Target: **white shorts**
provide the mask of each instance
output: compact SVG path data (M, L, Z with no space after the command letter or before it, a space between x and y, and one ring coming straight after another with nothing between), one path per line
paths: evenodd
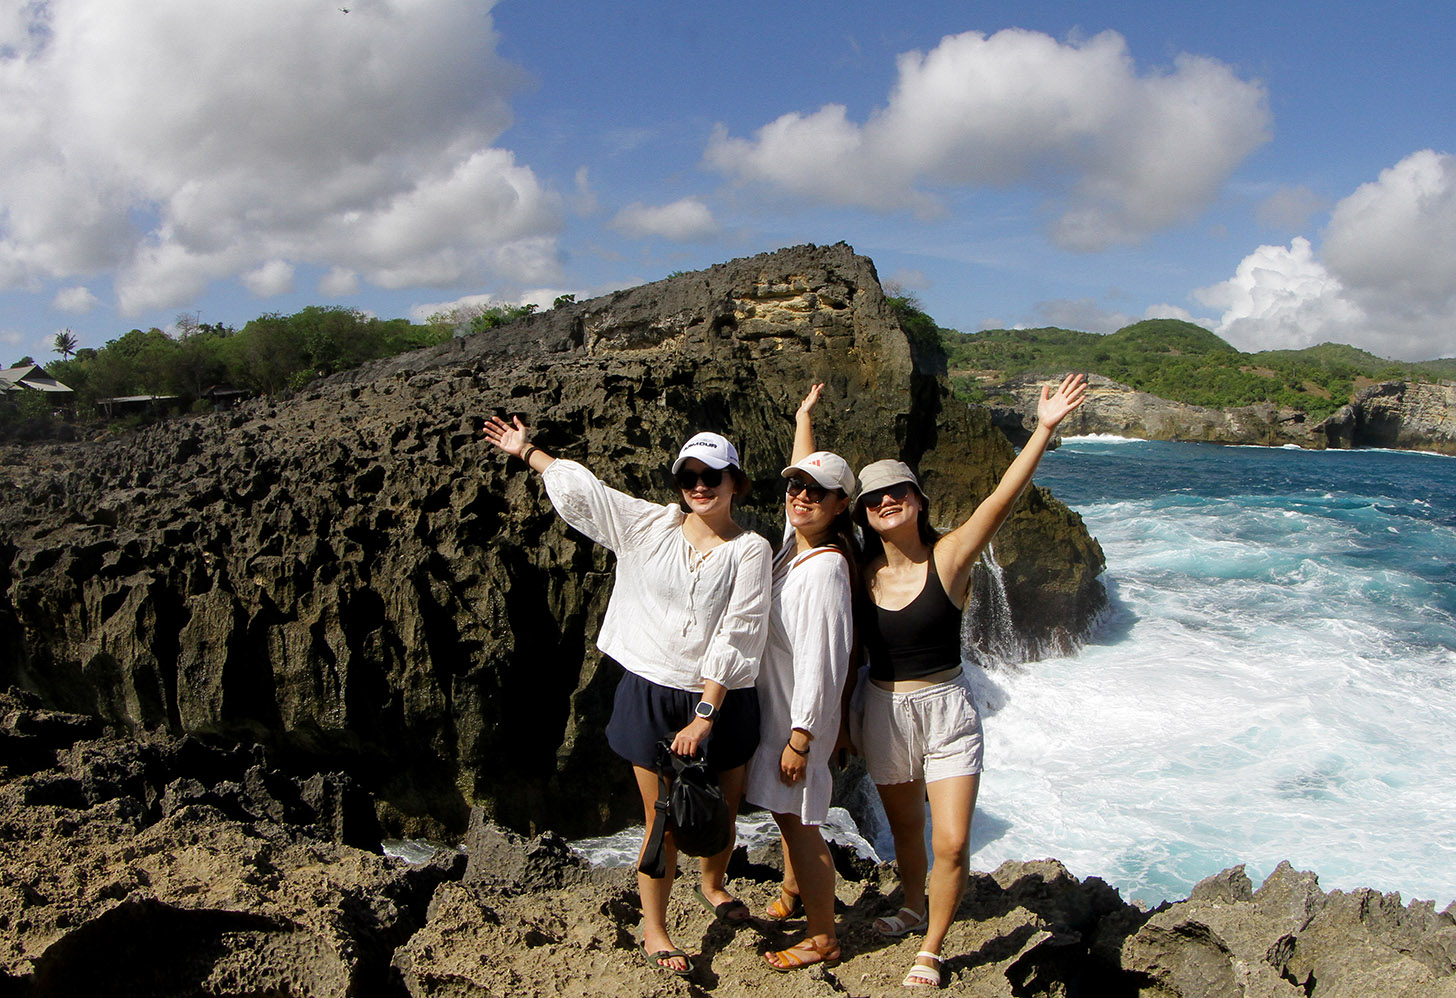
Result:
M871 780L877 784L894 784L923 779L927 783L959 776L979 774L982 770L982 727L967 676L963 673L955 679L910 692L899 693L887 691L866 680L864 684L863 718L859 743Z

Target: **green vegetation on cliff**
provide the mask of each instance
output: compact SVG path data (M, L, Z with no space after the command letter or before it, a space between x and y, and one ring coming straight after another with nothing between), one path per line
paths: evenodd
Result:
M1075 370L1098 374L1138 390L1173 401L1219 409L1268 402L1309 413L1314 418L1327 417L1349 401L1355 390L1367 382L1388 380L1431 381L1456 376L1456 359L1413 364L1390 361L1350 346L1329 343L1305 349L1242 353L1201 326L1179 320L1156 319L1139 322L1105 336L1056 328L986 331L972 335L941 328L940 333L957 393L973 401L996 400L998 385L1020 379L1057 376Z
M536 311L534 305L465 307L430 317L423 325L404 319L381 319L352 308L311 305L292 315L270 313L250 321L241 329L197 322L184 312L175 333L134 329L98 348L76 349L73 335L57 333L55 349L64 359L43 363L48 373L75 391L74 416L83 421L95 418L110 399L132 396L162 396L176 399L181 406L205 406L208 389L219 385L253 394L272 395L300 388L315 379L377 359L441 343L455 335L486 331ZM25 392L14 405L0 406L0 435L23 425L51 420L49 402Z

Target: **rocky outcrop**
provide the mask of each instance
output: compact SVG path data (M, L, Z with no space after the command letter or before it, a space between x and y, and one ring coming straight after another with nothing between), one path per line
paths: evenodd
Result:
M885 865L839 863L837 918L845 960L834 968L778 976L759 954L797 941L803 922L733 928L714 921L691 897L696 864L689 863L668 910L669 930L698 965L691 980L671 978L650 968L639 954L640 904L631 869L590 869L553 833L521 838L473 812L463 851L443 846L419 866L348 844L375 832L355 822L372 817L348 804L359 789L337 773L284 773L264 748L217 748L197 740L89 738L84 719L62 717L16 691L0 694L3 729L30 741L25 767L0 756L0 995L16 998L103 994L117 998L284 995L338 998L542 998L563 995L716 995L720 998L894 994L922 939L889 940L872 930L873 919L899 906L894 869ZM1149 912L1131 905L1098 878L1077 879L1055 860L1037 860L974 873L943 950L948 991L969 996L1139 995L1148 998L1424 998L1456 995L1456 912L1367 890L1323 893L1314 875L1282 864L1256 892L1241 866L1207 878L1183 901ZM734 891L758 911L778 894L777 850L764 850L752 864L740 852L729 867Z
M1422 450L1456 455L1456 386L1388 382L1367 387L1358 392L1353 401L1321 424L1331 447L1375 447Z
M534 476L484 443L479 428L489 414L522 416L543 448L584 462L614 486L668 503L664 471L687 434L708 427L732 436L756 485L742 519L777 541L783 516L778 473L791 446L794 409L810 382L828 383L816 420L820 442L856 464L894 455L918 465L943 521L966 515L1013 456L983 411L951 400L936 345L909 341L867 261L843 245L768 253L568 306L465 339L344 373L289 398L166 423L106 442L34 446L0 463L0 681L35 693L47 709L99 718L113 730L265 743L279 766L349 773L376 796L384 829L395 834L460 835L475 804L516 831L584 834L639 818L627 772L603 750L603 729L618 671L602 662L593 640L611 586L612 556L560 522ZM997 540L1008 604L1025 652L1069 645L1102 607L1102 553L1074 514L1042 490L1031 490Z
M1232 998L1336 998L1379 995L1383 998L1409 998L1456 995L1456 920L1452 906L1438 913L1429 901L1403 906L1399 895L1368 891L1323 893L1313 873L1299 872L1283 862L1256 892L1241 866L1199 883L1188 900L1158 910L1122 947L1122 968L1131 975L1145 980L1152 994L1174 997L1221 996Z
M1093 374L1089 376L1088 402L1065 420L1060 429L1064 435L1104 434L1146 439L1274 446L1295 445L1311 449L1373 447L1420 450L1456 455L1456 387L1390 381L1360 389L1350 403L1325 420L1310 420L1304 412L1267 403L1219 410L1169 401ZM992 409L993 421L1018 445L1031 435L1040 384L1013 382L998 388L1016 398L1014 405Z
M1318 448L1329 445L1319 423L1309 420L1303 412L1266 403L1223 410L1207 408L1170 401L1126 386L1094 373L1089 376L1088 401L1067 417L1058 429L1065 436L1103 434L1144 439L1275 446L1289 444ZM996 422L1014 443L1030 437L1041 384L1016 382L1000 388L1017 399L1013 406L996 411Z

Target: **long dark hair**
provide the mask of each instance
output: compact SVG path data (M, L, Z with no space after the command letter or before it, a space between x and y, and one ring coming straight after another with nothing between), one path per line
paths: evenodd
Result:
M858 526L861 537L861 548L863 564L868 565L884 555L884 547L882 537L868 523L866 508L862 503L856 502L853 513L853 523ZM929 547L933 548L942 533L931 525L929 500L919 488L912 483L908 483L913 488L920 500L921 508L917 517L917 531L920 540Z
M830 529L827 545L836 548L846 559L849 565L852 592L860 583L861 550L856 528L848 506L835 517ZM843 495L839 490L835 490L838 494Z

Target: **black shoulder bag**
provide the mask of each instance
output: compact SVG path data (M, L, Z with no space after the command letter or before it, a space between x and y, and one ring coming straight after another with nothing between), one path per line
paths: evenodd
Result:
M733 841L734 829L728 807L716 778L708 771L702 750L689 759L672 753L670 736L657 744L657 763L659 790L652 826L638 871L656 880L666 874L664 840L665 832L670 826L679 851L690 856L712 856L724 850Z

